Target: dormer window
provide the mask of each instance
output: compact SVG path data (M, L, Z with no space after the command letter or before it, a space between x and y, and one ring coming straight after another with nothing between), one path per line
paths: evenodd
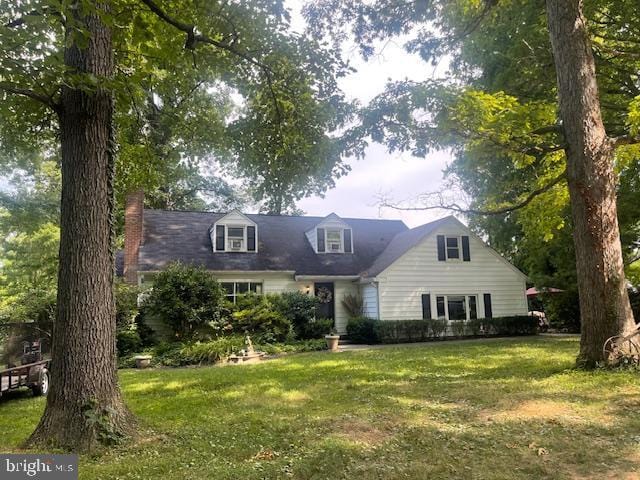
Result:
M349 224L333 213L332 213L312 228L305 233L310 244L316 253L332 253L336 254L353 253L353 243L352 230Z
M257 252L257 224L238 211L233 211L223 217L215 223L210 230L213 249L214 252Z

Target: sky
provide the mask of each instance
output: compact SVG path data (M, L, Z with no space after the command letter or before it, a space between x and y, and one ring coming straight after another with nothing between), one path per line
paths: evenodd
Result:
M378 199L382 195L395 201L409 200L421 193L439 190L443 181L442 171L452 157L446 152L436 152L424 158L416 158L407 153L388 153L382 145L371 144L362 160L350 159L346 162L352 167L349 174L337 180L335 188L327 191L324 198L316 196L300 200L297 206L310 215L325 215L333 212L343 217L401 219L411 228L447 215L447 212L433 210L429 211L400 211L388 208L380 209ZM377 94L383 91L385 83L389 80L421 80L442 74L445 69L442 65L436 70L417 56L408 54L399 43L389 42L368 62L363 61L356 49L349 45L344 47L344 55L358 71L340 80L340 86L349 99L357 99L364 105ZM288 4L292 10L292 28L300 32L304 27L304 20L299 13L302 1L290 0Z

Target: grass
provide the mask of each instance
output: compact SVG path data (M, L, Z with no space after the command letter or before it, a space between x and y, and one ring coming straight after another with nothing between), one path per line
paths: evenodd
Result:
M145 434L137 442L81 460L80 478L85 479L302 479L523 479L636 479L640 473L640 376L635 372L577 371L571 369L577 350L577 339L548 337L437 343L425 346L409 345L335 354L323 352L294 355L252 366L192 368L121 372L121 382L128 404L140 420ZM22 394L0 401L0 452L16 449L36 425L45 401Z

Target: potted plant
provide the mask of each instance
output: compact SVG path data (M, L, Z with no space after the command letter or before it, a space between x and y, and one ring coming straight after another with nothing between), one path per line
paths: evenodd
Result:
M324 336L328 347L330 351L335 352L339 352L339 347L338 349L339 343L340 335L336 333L335 329L331 329L330 333Z

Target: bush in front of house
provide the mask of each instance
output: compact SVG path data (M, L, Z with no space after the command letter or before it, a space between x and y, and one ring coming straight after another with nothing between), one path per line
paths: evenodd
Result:
M220 363L226 360L230 355L239 353L245 346L245 337L238 335L232 335L208 341L174 342L164 343L145 349L141 352L152 356L151 363L153 367L177 367ZM299 353L326 350L327 346L323 338L313 340L295 341L284 343L254 343L255 350L264 352L270 355L289 353ZM119 368L135 368L135 354L130 353L119 358Z
M347 335L351 341L358 343L364 343L369 344L378 343L376 331L376 322L379 321L366 317L355 317L349 319L346 327Z
M185 265L180 263L173 263L155 276L153 287L144 301L144 307L145 315L156 316L169 327L177 340L212 337L222 333L226 325L223 306L225 300L223 289L213 276L203 268Z
M415 342L441 339L446 335L448 324L453 336L459 337L468 334L477 336L484 332L484 335L528 335L537 333L537 319L527 316L511 316L474 320L467 322L453 320L450 324L444 319L407 320L390 321L376 320L364 317L351 318L347 325L347 332L349 339L355 342L372 344L377 343L392 343Z
M307 295L301 292L284 292L274 296L274 304L277 310L288 319L292 326L296 337L302 339L318 338L327 333L333 325L331 325L325 331L326 322L315 318L316 308L318 304L318 299L314 296Z
M138 351L142 348L143 344L139 334L136 329L130 329L124 330L117 331L116 340L116 344L118 355L121 357Z
M255 341L260 340L268 342L276 342L283 341L292 337L292 325L288 318L278 309L279 295L267 295L247 294L237 297L235 305L229 305L231 312L229 321L232 333L256 336Z
M299 330L296 333L296 338L303 340L322 339L326 335L330 333L334 326L334 322L332 319L318 318L300 326Z
M506 335L510 336L521 335L529 335L537 333L538 329L538 318L531 316L522 315L518 316L497 317L482 320L484 327L486 333L491 335Z

